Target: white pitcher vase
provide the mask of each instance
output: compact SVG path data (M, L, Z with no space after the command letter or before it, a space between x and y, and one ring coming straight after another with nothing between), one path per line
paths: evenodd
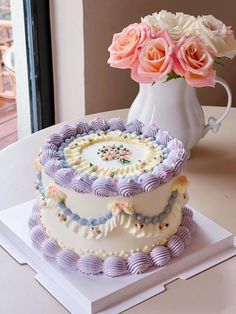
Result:
M197 96L196 89L187 84L183 78L173 79L167 82L161 81L152 84L140 84L139 92L130 109L128 115L128 122L136 119L140 120L144 123L156 123L160 129L167 130L175 137L181 140L185 146L189 157L190 155L190 151L198 142L202 138L206 135L209 130L217 132L222 122L229 112L232 102L232 95L229 85L221 78L217 77L215 82L223 85L227 92L228 97L227 106L222 116L218 118L210 117L207 124L205 124L205 117Z

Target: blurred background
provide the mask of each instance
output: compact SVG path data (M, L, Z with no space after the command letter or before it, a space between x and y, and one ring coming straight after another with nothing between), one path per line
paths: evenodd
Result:
M14 60L11 60L12 57L13 45L12 24L11 19L10 0L0 0L0 149L17 140L17 126L16 103L16 82L14 70Z

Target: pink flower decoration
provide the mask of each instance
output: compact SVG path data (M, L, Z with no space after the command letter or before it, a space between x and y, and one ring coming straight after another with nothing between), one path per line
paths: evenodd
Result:
M194 87L215 86L215 72L213 69L213 64L215 55L213 51L201 41L198 37L195 36L190 38L186 37L182 37L179 42L174 49L175 54L174 61L174 72L179 75L184 77L188 84Z
M47 189L47 195L51 197L57 196L59 193L58 189L56 188L58 187L52 186L48 186Z
M140 23L134 23L123 29L121 33L114 34L112 43L108 50L110 53L110 57L108 62L112 67L119 68L131 68L134 63L137 62L138 49L140 45L144 42L144 40L151 37L151 33L150 29L147 25Z
M46 197L49 197L53 199L57 202L60 202L66 198L66 195L55 186L51 185L49 185L46 190Z
M173 54L174 44L167 31L163 30L156 34L155 38L150 39L146 39L142 46L142 48L139 53L139 63L137 63L133 66L131 76L134 80L140 83L148 83L150 84L163 78L172 70L174 62L173 58Z
M162 173L161 173L163 177L166 177L167 176L167 172L166 171L162 171Z
M114 216L121 214L119 213L123 212L129 215L132 215L134 210L133 208L133 204L126 202L116 202L112 204L111 209L112 212Z

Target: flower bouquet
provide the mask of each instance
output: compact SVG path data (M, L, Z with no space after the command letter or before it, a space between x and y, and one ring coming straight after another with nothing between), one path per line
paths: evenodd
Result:
M130 108L127 121L138 119L145 123L155 123L162 129L168 130L171 134L183 142L189 154L192 147L211 130L217 132L222 122L228 114L232 103L232 97L230 88L224 80L216 76L214 65L221 62L220 57L234 58L236 51L236 42L232 28L211 15L201 16L196 17L179 12L175 14L163 10L142 18L140 23L132 24L123 29L121 33L114 34L112 43L109 48L110 56L108 62L112 67L131 70L131 78L140 84L139 92ZM203 111L197 96L195 87L215 86L216 83L221 84L226 90L228 99L225 111L220 118L210 117L206 125Z
M141 23L135 23L130 25L123 29L121 33L114 34L112 43L109 48L110 56L108 62L112 67L124 69L131 69L131 75L132 79L140 83L154 84L157 81L165 79L168 80L183 77L191 87L215 86L215 76L214 63L219 63L219 58L224 57L234 58L236 51L236 42L233 31L230 26L226 26L223 22L210 15L196 17L178 12L175 14L163 10L158 13L154 13L141 19Z

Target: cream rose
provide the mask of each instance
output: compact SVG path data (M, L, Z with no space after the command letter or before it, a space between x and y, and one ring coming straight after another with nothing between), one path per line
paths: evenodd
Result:
M165 10L163 10L158 13L156 13L147 16L142 19L142 22L147 24L151 28L152 32L157 32L161 30L167 30L171 37L173 41L177 42L182 36L187 35L191 35L194 27L195 27L196 18L195 17L190 15L184 14L182 12L178 12L174 14Z
M148 15L143 18L141 18L142 23L147 24L150 28L152 32L152 33L156 33L160 31L160 29L158 25L157 24L157 17L158 13L156 12L151 15Z
M226 57L233 58L236 54L236 41L234 37L234 34L230 27L228 27L221 21L217 19L211 15L207 15L205 16L199 16L196 21L195 34L200 37L203 41L215 51L216 56L220 57L224 56Z

